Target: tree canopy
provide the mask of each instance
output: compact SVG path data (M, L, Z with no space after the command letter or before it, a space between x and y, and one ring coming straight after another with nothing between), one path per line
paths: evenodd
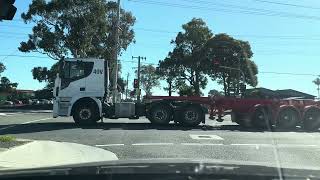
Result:
M3 63L0 62L0 76L3 71L4 73L5 68L6 69Z
M196 95L200 96L200 89L205 87L207 83L207 79L204 73L204 68L206 65L202 60L201 55L201 51L205 45L208 40L212 38L213 34L206 24L202 19L193 18L191 21L183 25L182 24L183 32L178 33L176 37L172 42L175 46L171 54L171 58L175 59L176 66L179 68L179 76L187 82L189 86L193 88Z
M2 63L0 63L0 75L1 79L0 77L0 92L13 92L18 85L18 83L13 83L6 77L1 77L1 74L1 73L5 71L6 69L5 65Z
M159 78L159 77L156 73L156 68L151 65L144 65L142 66L141 67L140 76L140 80L142 85L142 89L145 91L147 96L153 95L152 94L152 89L160 85Z
M1 77L0 82L0 92L13 92L18 85L18 83L13 83L6 77Z
M169 86L162 88L166 91L168 91L168 95L172 97L172 93L178 90L184 83L182 79L180 77L181 71L180 65L177 63L177 59L171 54L173 53L169 53L167 57L163 60L160 60L159 63L158 67L156 72L162 80L165 80L168 85Z
M28 40L21 42L19 49L22 52L37 52L45 54L54 59L58 60L65 57L83 58L92 57L108 60L113 63L112 54L112 49L115 44L114 29L115 31L117 4L116 2L100 0L88 0L84 1L80 0L53 0L49 1L41 0L33 0L29 6L29 10L21 15L26 24L32 22L36 24L33 28ZM129 44L134 41L134 32L132 28L135 22L135 18L131 13L121 9L120 18L119 54L128 47ZM32 71L35 79L49 82L49 88L57 67L56 65L49 69L37 67Z
M231 91L239 91L239 84L242 83L248 84L251 86L256 86L258 82L257 78L258 70L257 65L250 59L253 55L249 42L239 40L235 39L230 36L226 34L217 34L212 38L208 41L205 47L202 52L204 60L203 60L206 64L207 74L214 80L218 80L218 82L224 86L225 95L229 96Z
M202 19L193 18L190 22L182 25L183 31L178 33L176 37L172 42L175 46L173 50L169 52L167 57L163 60L159 61L159 65L160 73L168 84L169 89L169 93L175 90L174 84L179 80L179 95L193 95L197 96L201 95L201 89L205 88L207 84L207 77L217 81L224 86L224 92L226 96L230 96L232 92L236 94L240 91L240 84L247 84L251 86L256 86L258 83L257 75L258 71L257 65L251 59L253 55L249 42L236 39L226 34L218 34L214 35Z

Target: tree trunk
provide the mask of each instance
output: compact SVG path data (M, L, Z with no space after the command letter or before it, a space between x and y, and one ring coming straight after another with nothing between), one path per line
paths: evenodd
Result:
M226 83L226 79L225 74L221 75L224 77L222 77L223 81L224 91L224 95L227 96L227 92Z
M199 73L197 70L195 73L195 81L194 85L195 93L196 96L200 96L200 86L199 77Z
M168 82L169 85L168 90L168 95L171 96L172 96L172 81Z
M230 82L231 79L229 75L226 82L227 86L227 95L229 98L230 94L230 86L231 80Z

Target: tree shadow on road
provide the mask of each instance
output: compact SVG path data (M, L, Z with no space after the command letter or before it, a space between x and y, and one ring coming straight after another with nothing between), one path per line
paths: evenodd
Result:
M94 125L80 126L74 123L70 122L50 122L46 123L40 123L20 124L0 125L0 135L9 134L20 134L41 132L50 131L62 130L75 129L90 129L95 130L93 129L102 130L167 130L190 131L194 130L197 131L218 131L251 132L300 132L306 132L301 129L297 128L296 130L287 131L283 130L274 130L247 128L240 127L239 125L225 125L217 126L201 125L194 127L184 127L178 124L160 125L156 125L149 123L98 123Z

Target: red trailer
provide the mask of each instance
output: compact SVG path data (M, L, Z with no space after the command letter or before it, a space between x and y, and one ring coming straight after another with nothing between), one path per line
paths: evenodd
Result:
M231 120L244 127L269 128L274 127L284 129L292 129L298 126L302 127L307 130L318 130L320 127L320 102L312 100L288 99L281 100L277 99L252 99L228 97L192 97L160 96L151 96L146 98L146 116L152 123L159 124L168 124L171 120L186 126L195 126L205 121L205 115L208 111L211 120L215 119L220 122L223 121L224 112L231 112Z

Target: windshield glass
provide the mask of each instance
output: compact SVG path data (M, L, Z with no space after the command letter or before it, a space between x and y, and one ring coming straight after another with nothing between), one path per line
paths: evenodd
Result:
M320 169L320 133L320 88L319 57L320 1L312 0L291 1L281 0L227 0L223 1L201 0L47 0L0 1L0 173L2 167L11 167L16 169L74 164L87 162L127 160L150 160L183 159L222 162L239 162L245 165L251 163L273 166L277 168L285 167L301 169Z
M62 70L63 79L64 78L70 79L79 77L83 76L85 72L84 73L84 68L83 63L73 62L66 62Z

